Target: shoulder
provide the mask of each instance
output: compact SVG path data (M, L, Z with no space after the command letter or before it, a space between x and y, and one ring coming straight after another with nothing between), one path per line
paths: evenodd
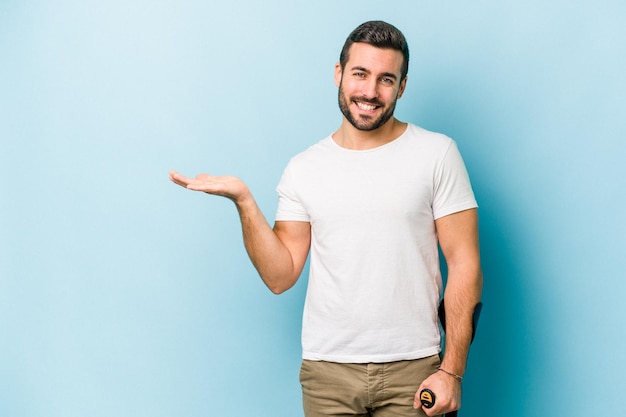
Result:
M406 135L411 141L425 145L436 146L440 146L444 147L449 146L454 142L450 137L442 133L431 131L421 127L414 124L409 123L407 128Z
M401 152L406 152L416 157L421 156L427 158L433 158L437 159L441 158L452 148L456 148L456 142L445 134L428 130L413 124L408 124L407 129L400 142L402 143Z
M306 165L318 162L320 158L324 158L333 152L335 146L330 136L327 137L308 147L308 148L292 157L289 161L288 166L295 166Z

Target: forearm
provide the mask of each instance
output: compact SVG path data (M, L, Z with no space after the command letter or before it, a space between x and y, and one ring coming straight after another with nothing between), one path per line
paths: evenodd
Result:
M482 290L482 273L478 261L457 265L448 265L448 278L444 296L446 320L446 335L445 354L441 366L446 371L459 375L464 375L472 334L473 309L480 301Z
M306 260L310 244L310 224L297 222L283 222L280 226L270 227L254 199L249 189L239 178L231 176L213 176L201 173L192 179L180 174L175 171L170 171L170 178L173 182L188 189L228 198L235 203L240 216L243 233L244 244L251 260L265 283L272 292L280 293L292 287L298 278Z
M414 408L421 408L420 395L423 389L429 389L437 395L436 407L424 412L428 415L436 415L445 414L461 407L462 389L461 379L454 376L464 376L472 334L472 319L474 307L480 300L482 289L482 274L480 269L477 250L471 250L472 255L460 257L451 256L448 265L448 278L444 295L445 305L445 312L446 342L444 355L440 367L442 371L434 373L422 382L414 397ZM444 244L444 248L450 248ZM462 261L454 261L462 258Z
M288 248L280 239L268 223L252 196L248 194L235 202L240 217L245 248L253 264L264 282L271 291L278 294L290 288L298 279L300 272L294 264L292 256Z

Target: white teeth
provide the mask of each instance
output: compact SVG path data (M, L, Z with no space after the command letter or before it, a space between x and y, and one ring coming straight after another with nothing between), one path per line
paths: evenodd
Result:
M376 109L377 106L365 104L366 103L356 102L357 105L360 109L368 111L372 111L372 110Z

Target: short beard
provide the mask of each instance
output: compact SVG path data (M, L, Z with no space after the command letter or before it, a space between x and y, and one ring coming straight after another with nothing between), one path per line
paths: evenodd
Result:
M348 102L347 101L342 87L342 83L340 83L338 94L338 101L339 107L342 113L352 126L361 131L372 131L378 129L391 119L394 113L396 104L396 100L394 100L387 110L374 120L368 116L362 116L359 118L355 117L350 111ZM362 98L352 97L350 101L358 101L378 106L382 105L381 101Z

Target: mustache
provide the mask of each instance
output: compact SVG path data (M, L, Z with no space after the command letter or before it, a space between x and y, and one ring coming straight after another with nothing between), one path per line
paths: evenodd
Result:
M375 98L369 98L361 96L360 97L354 96L350 98L352 101L356 101L365 103L377 106L383 106L384 104L379 100Z

